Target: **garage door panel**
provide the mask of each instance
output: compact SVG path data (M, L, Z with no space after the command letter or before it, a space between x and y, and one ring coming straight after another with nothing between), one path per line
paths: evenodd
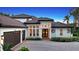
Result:
M20 31L17 31L13 32L4 32L4 43L11 44L13 46L19 43L20 41Z

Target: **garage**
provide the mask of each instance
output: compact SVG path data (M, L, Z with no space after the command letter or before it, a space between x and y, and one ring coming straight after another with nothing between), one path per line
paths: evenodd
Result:
M13 46L17 45L18 43L22 43L22 42L25 38L25 32L26 26L22 23L7 16L0 16L0 25L1 23L0 28L0 42L2 45L7 44L11 44Z
M4 32L4 43L7 44L11 44L13 46L19 43L20 43L20 31L14 31L12 32Z

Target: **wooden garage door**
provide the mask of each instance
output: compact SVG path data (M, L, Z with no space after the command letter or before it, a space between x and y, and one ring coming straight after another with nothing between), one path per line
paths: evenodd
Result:
M4 32L4 43L7 43L12 45L13 46L19 43L20 43L20 31L16 31L14 32Z

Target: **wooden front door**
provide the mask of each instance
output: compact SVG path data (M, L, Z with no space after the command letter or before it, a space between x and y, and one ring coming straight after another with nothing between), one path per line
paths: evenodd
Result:
M49 38L49 33L48 29L42 29L42 38Z

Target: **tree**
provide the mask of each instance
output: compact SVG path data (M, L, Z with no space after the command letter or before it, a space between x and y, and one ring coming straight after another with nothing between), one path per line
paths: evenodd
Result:
M0 15L5 16L11 16L9 14L0 12Z
M68 26L69 24L69 20L70 16L68 15L64 17L64 21L68 22L67 23Z
M70 16L68 15L64 17L64 21L68 22L67 23L68 28L69 26L69 20ZM67 30L69 31L69 27Z
M79 8L73 8L73 10L71 10L70 15L74 17L74 29L76 32L77 28L78 26L79 28L78 24L79 14Z

